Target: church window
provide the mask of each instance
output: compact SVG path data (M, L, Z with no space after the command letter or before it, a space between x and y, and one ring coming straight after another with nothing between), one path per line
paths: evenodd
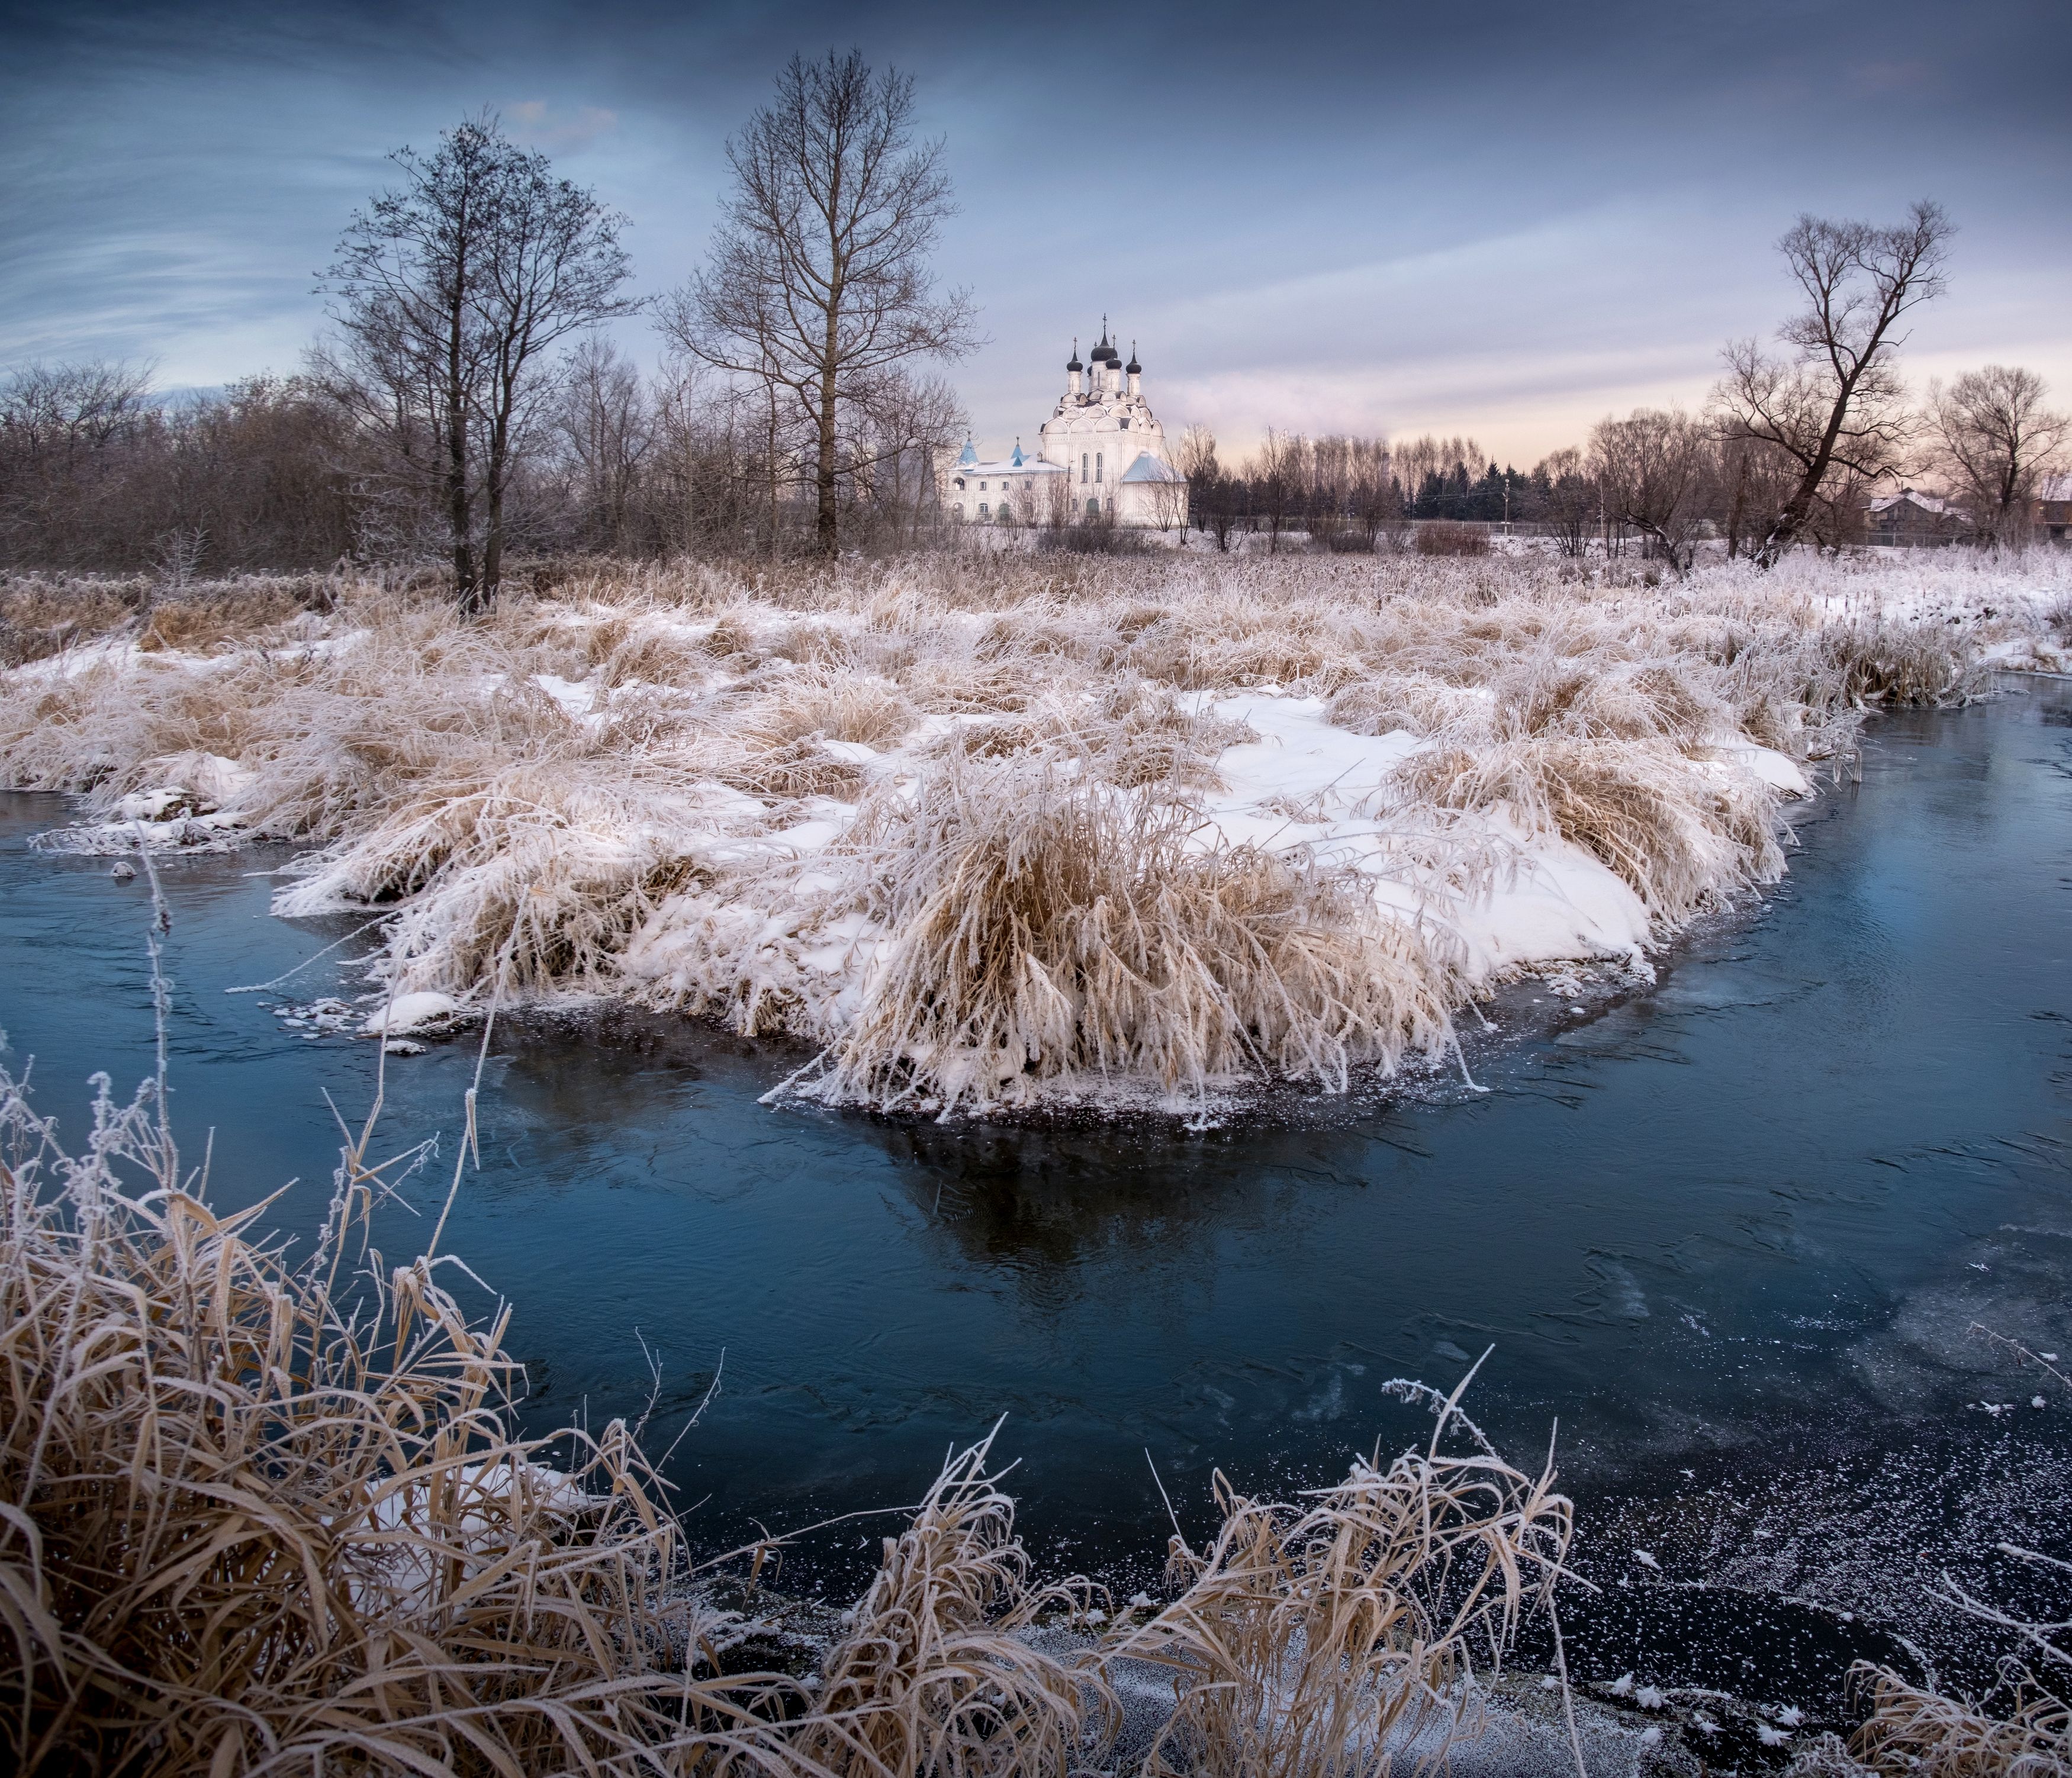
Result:
M954 519L960 520L964 517L963 504L958 502L952 506L952 515Z
M1085 510L1088 515L1097 515L1100 510L1100 503L1097 499L1090 498L1087 500Z
M978 510L979 516L982 518L989 516L990 511L989 503L981 502L979 506Z
M1097 484L1103 480L1102 454L1097 453L1095 455L1095 466L1094 480Z
M988 488L988 483L982 480L979 484L980 491L986 491Z
M1120 429L1125 430L1129 429L1130 421L1128 417L1124 417L1120 421Z
M1089 460L1088 454L1082 453L1082 480L1083 485L1088 479Z
M965 480L962 478L956 478L955 481L955 486L958 490L962 490L966 487Z

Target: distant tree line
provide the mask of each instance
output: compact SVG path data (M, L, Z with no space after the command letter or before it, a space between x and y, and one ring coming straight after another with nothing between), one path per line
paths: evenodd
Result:
M512 553L652 557L912 548L948 535L936 497L936 466L967 426L942 368L974 343L969 295L934 285L927 258L952 203L940 144L914 142L911 83L849 55L789 64L767 105L728 146L734 184L706 269L652 305L631 298L624 220L483 116L465 121L428 153L398 152L396 183L351 217L320 283L334 325L295 376L256 377L203 397L154 394L146 368L102 361L27 366L0 379L0 566L191 574L437 561L465 609L491 602ZM1736 341L1702 413L1640 409L1521 471L1463 437L1397 439L1272 430L1242 460L1226 463L1207 428L1186 428L1175 454L1188 482L1157 514L1163 528L1324 551L1486 548L1486 527L1547 534L1566 555L1631 550L1686 571L1704 539L1766 566L1795 544L1838 548L1864 539L1868 496L1910 477L1940 491L1931 505L1954 536L2019 548L2072 434L2033 372L1991 365L1909 401L1895 359L1906 315L1942 291L1950 224L1925 203L1896 228L1803 217L1778 246L1806 303L1770 347ZM605 329L644 309L659 332L660 364L646 370L614 346Z
M1449 528L1509 524L1550 533L1564 554L1633 550L1685 573L1706 538L1766 567L1796 544L1836 548L1868 540L1872 495L1913 478L1939 491L1915 505L1938 540L2019 548L2033 538L2039 502L2072 442L2072 420L2046 407L2047 388L2033 371L1993 364L1929 388L1925 403L1910 403L1897 372L1898 323L1913 309L1942 293L1951 224L1934 205L1921 203L1896 228L1803 217L1778 246L1807 306L1781 329L1776 351L1748 339L1729 343L1722 376L1704 413L1643 409L1598 422L1584 447L1553 452L1528 471L1499 466L1471 439L1424 437L1399 442L1272 432L1244 462L1226 469L1211 434L1194 428L1182 437L1182 466L1191 478L1191 519L1225 548L1234 532L1264 533L1272 550L1295 532L1311 548L1367 550L1410 538L1464 548L1487 544Z

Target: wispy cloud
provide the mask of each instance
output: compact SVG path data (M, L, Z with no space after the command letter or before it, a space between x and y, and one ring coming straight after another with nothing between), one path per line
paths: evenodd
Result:
M635 221L631 244L648 289L666 287L698 262L726 172L720 153L790 54L850 45L916 75L924 129L947 136L961 214L944 234L942 270L975 290L992 344L956 372L982 437L1026 435L1050 411L1070 339L1109 312L1141 347L1160 409L1240 435L1272 425L1466 429L1523 460L1618 405L1704 396L1727 335L1770 332L1792 305L1770 245L1799 211L1887 218L1921 195L1942 199L1962 224L1952 295L1920 317L1910 352L1925 364L2018 356L2072 395L2060 169L2072 163L2072 39L2037 0L1889 0L1872 27L1840 0L1752 0L1752 10L1490 0L1464 13L1302 0L1268 18L1234 0L1133 8L1103 19L1096 53L1041 10L974 14L944 0L874 7L798 0L780 10L722 0L361 0L290 10L261 0L17 0L0 60L0 186L9 195L0 276L0 359L85 351L162 359L169 380L206 384L291 358L323 322L312 283L352 207L393 176L384 157L487 106Z
M557 152L575 152L586 149L618 127L619 119L615 110L587 105L571 110L561 110L540 99L520 101L506 107L501 113L507 129L513 138L531 146Z

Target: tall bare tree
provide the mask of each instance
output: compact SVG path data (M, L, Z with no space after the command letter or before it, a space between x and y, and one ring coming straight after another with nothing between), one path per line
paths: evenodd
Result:
M634 515L642 464L654 442L655 429L649 399L637 367L620 355L608 339L595 336L582 342L564 365L553 420L581 540L587 547L622 553L633 544Z
M1791 458L1799 473L1753 555L1767 567L1812 528L1815 511L1837 477L1875 480L1899 466L1912 434L1894 356L1905 336L1896 331L1903 315L1943 292L1947 244L1955 229L1938 205L1923 201L1914 205L1906 222L1889 228L1803 216L1778 244L1808 305L1779 331L1784 353L1766 353L1754 339L1730 343L1725 352L1728 373L1714 391L1726 432L1768 445Z
M943 221L954 213L943 142L915 142L913 80L891 68L876 75L854 51L810 64L796 56L779 78L775 96L727 146L734 183L708 268L664 305L663 325L682 348L725 373L777 391L810 427L810 462L800 467L814 494L817 548L828 555L839 550L841 479L867 465L844 452L859 434L845 423L851 405L869 409L882 399L888 378L917 360L955 359L976 343L968 293L936 290L928 260Z
M352 216L323 284L343 338L343 359L328 362L335 384L389 440L393 478L408 491L434 494L443 516L458 602L464 610L484 610L496 597L506 540L506 503L513 466L550 384L551 349L569 335L631 312L637 305L621 293L631 266L618 237L626 222L588 191L554 176L546 155L512 144L487 112L446 133L428 155L405 148L392 157L403 179Z
M1959 377L1947 390L1931 383L1928 407L1934 463L1970 510L1981 539L2008 548L2021 548L2029 538L2031 507L2041 478L2054 468L2072 433L2072 417L2045 409L2047 387L2038 375L2024 368L1991 365Z
M1679 577L1690 569L1712 489L1714 466L1712 437L1703 425L1682 413L1640 409L1624 420L1607 417L1593 429L1588 470L1601 491L1606 515L1638 532Z

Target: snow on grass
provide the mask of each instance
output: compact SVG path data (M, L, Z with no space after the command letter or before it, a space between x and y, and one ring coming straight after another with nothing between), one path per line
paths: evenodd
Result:
M1864 564L1795 561L1770 577L1726 567L1658 586L1622 569L1578 581L1552 561L1067 561L950 556L828 570L613 569L467 625L438 606L368 588L248 643L211 630L207 653L91 636L0 680L0 774L15 785L83 794L83 819L49 843L94 852L286 840L302 848L276 911L382 910L381 996L452 1016L487 997L606 993L811 1042L820 1053L790 1089L831 1101L946 1112L1075 1100L1186 1103L1279 1079L1342 1091L1355 1071L1449 1048L1451 1009L1517 971L1602 961L1646 976L1650 952L1700 911L1781 873L1786 807L1848 760L1862 712L1885 702L1960 699L1983 684L1979 659L2044 661L2072 602L2065 565L2050 556L2008 565L1948 556Z

